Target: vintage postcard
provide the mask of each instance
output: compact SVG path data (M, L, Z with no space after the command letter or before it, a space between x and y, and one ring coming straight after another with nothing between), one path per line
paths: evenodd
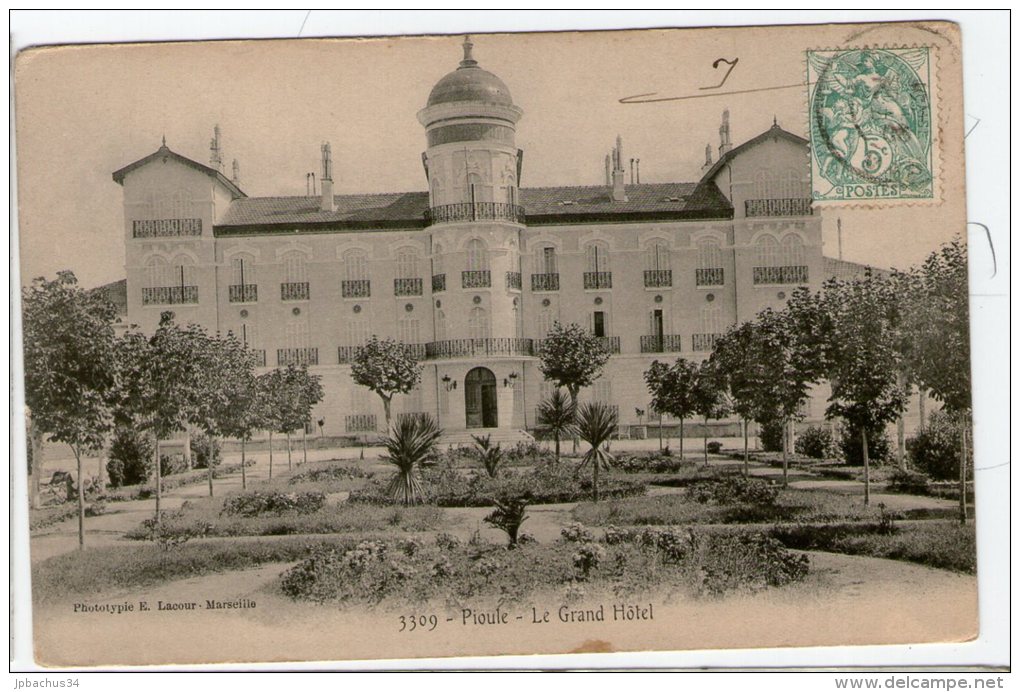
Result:
M973 485L961 34L949 21L583 32L57 46L28 49L16 56L15 85L22 331L29 481L31 583L36 661L51 667L275 662L965 642L979 634Z

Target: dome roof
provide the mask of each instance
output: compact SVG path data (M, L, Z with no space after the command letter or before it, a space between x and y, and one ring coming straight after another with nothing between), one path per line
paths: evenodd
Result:
M512 99L508 88L500 78L488 71L481 69L471 55L472 43L466 39L464 45L464 58L457 69L440 79L433 88L428 99L427 106L447 103L471 101L503 105L512 105Z

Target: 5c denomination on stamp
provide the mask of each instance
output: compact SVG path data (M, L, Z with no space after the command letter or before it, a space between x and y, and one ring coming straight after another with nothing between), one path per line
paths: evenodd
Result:
M917 200L932 199L935 185L933 109L933 97L929 48L925 47L905 48L856 48L807 52L811 158L812 198L817 201L846 201Z

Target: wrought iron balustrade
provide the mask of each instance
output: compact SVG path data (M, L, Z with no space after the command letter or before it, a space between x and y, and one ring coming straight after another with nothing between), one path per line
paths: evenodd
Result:
M672 287L672 274L671 270L644 270L644 287Z
M584 289L588 290L595 289L612 289L612 272L599 272L584 272L583 279Z
M281 283L281 301L288 301L309 300L310 296L309 282L288 282L286 283Z
M792 265L788 266L760 267L753 267L753 283L757 285L760 284L803 284L808 283L808 267L805 265Z
M717 340L724 335L720 333L700 333L692 335L692 350L696 352L708 352L712 351Z
M250 349L250 350L254 357L256 367L266 367L267 362L266 357L266 353L265 349Z
M753 199L745 200L745 217L792 216L804 216L813 214L811 198L769 198L767 199Z
M142 288L142 305L165 305L198 304L198 286L192 285L155 287Z
M376 416L373 414L353 414L345 416L345 428L346 432L372 432L376 431Z
M522 286L521 276L520 272L507 271L506 274L506 288L512 290L521 290Z
M558 273L540 273L531 275L531 287L532 291L560 291L560 281Z
M341 285L342 298L368 298L371 294L370 280L366 279L359 279L357 280L342 280Z
M474 339L468 338L431 342L425 345L425 359L429 360L466 357L491 356L535 356L534 340L526 338L482 338Z
M724 268L700 268L695 270L696 286L720 286L724 284Z
M678 352L682 352L682 335L644 335L640 337L640 349L642 353L655 353Z
M318 365L318 348L287 348L277 350L277 364L280 366L294 365L299 366L303 365L306 366Z
M523 224L525 220L524 206L495 202L465 202L432 207L425 212L426 225L433 225L443 223L448 223L478 221L506 221Z
M462 272L462 288L487 288L491 287L491 274L489 270L467 270Z
M229 302L234 303L242 303L257 302L258 298L257 285L253 284L237 284L230 285L228 290L229 296Z
M183 218L178 219L134 220L132 224L132 234L134 238L178 237L191 236L200 236L202 232L202 220L198 218Z
M423 283L421 278L394 278L394 296L421 296L423 293Z

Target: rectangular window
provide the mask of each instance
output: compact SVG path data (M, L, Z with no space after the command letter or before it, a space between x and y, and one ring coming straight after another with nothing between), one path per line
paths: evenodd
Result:
M604 311L595 311L593 314L593 332L596 337L606 337L606 316Z

